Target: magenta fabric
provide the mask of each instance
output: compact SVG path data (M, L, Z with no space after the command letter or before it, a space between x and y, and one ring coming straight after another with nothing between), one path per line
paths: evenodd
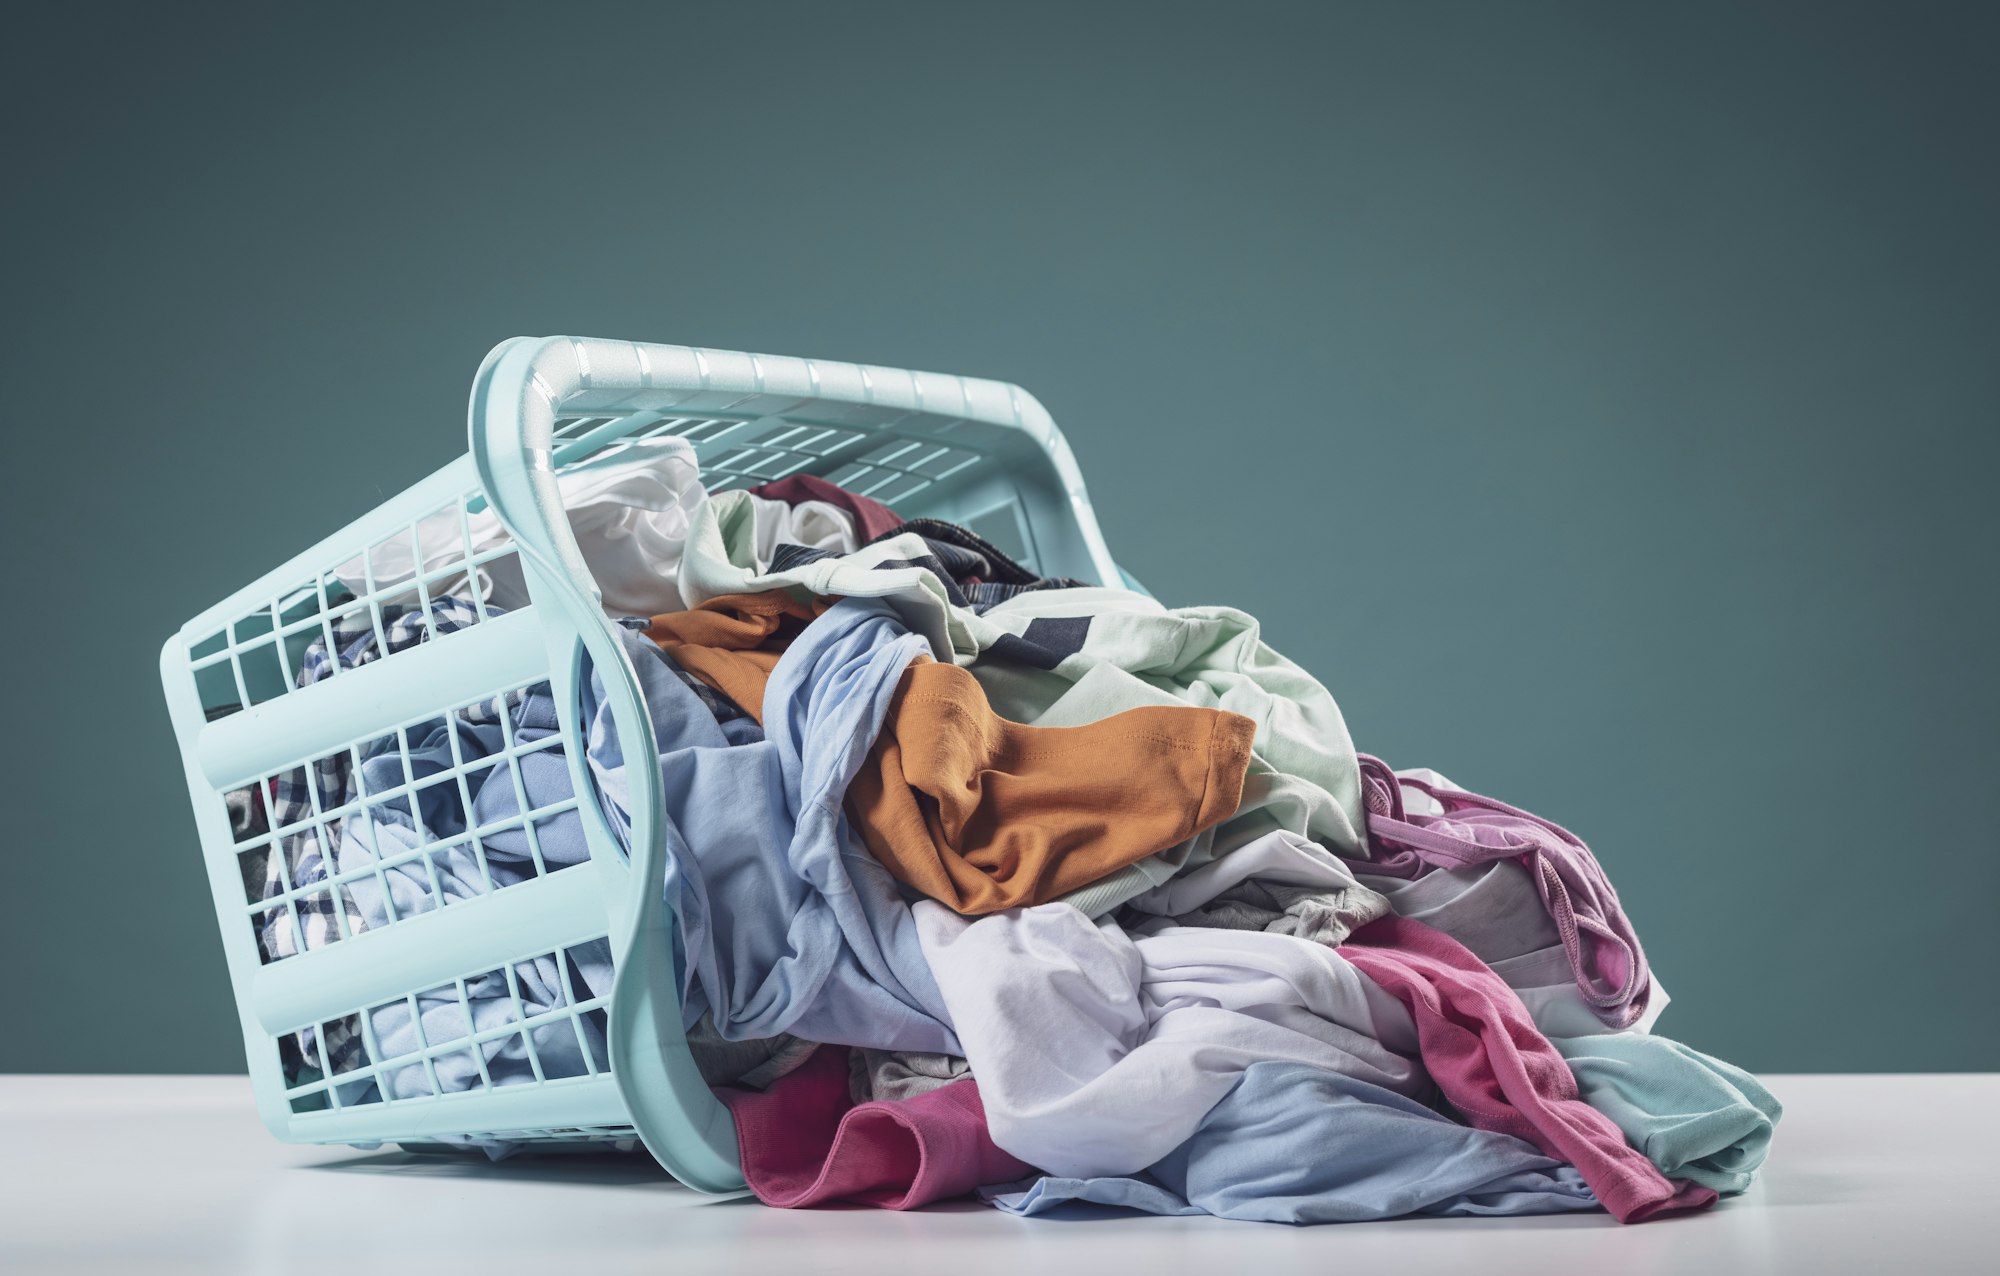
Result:
M1525 1139L1547 1155L1573 1164L1607 1210L1622 1222L1636 1222L1667 1213L1706 1208L1718 1199L1713 1189L1667 1179L1641 1154L1629 1146L1619 1128L1581 1099L1568 1064L1536 1027L1517 995L1469 950L1440 931L1412 919L1390 916L1361 927L1339 950L1351 963L1404 1003L1416 1020L1422 1062L1447 1099L1472 1126Z
M847 511L855 521L859 544L866 545L887 532L901 526L905 520L884 504L866 496L851 492L821 478L810 475L796 475L750 488L751 494L795 505L808 500L822 501Z
M769 1206L795 1208L844 1203L903 1210L967 1193L980 1185L1013 1181L1031 1175L1034 1169L999 1149L991 1140L976 1083L970 1077L905 1101L850 1102L847 1049L822 1045L808 1062L762 1092L727 1086L715 1090L735 1121L744 1176L755 1195Z
M1629 1028L1643 1016L1651 993L1650 970L1636 934L1608 878L1587 845L1563 827L1492 798L1396 776L1381 759L1359 755L1370 838L1370 871L1411 879L1436 868L1460 868L1507 857L1528 869L1563 942L1579 990L1609 1028ZM1441 804L1442 815L1408 813L1401 798L1404 784L1419 790Z

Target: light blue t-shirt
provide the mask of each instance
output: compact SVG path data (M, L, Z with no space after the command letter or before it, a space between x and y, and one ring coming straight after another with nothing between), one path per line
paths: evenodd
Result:
M1466 1127L1392 1091L1332 1071L1290 1062L1253 1063L1187 1142L1137 1176L1082 1179L1045 1177L981 1191L991 1203L1012 1213L1035 1216L1078 1201L1172 1215L1208 1214L1231 1219L1300 1223L1367 1221L1409 1215L1519 1215L1595 1209L1598 1203L1579 1173L1513 1136Z

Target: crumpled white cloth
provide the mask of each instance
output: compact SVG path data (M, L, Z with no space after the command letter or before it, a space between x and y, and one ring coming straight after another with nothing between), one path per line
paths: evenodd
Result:
M602 594L602 604L609 614L648 616L686 608L679 578L685 547L696 512L708 499L693 446L684 438L665 436L615 445L557 475L557 483L577 546ZM505 546L508 535L490 508L464 517L455 504L418 522L415 539L399 535L342 564L333 574L356 595L367 593L371 565L375 589L391 591L384 601L415 601L415 589L395 593L395 587L468 558ZM745 494L752 506L758 562L767 566L778 544L793 543L845 554L859 547L852 516L834 505L815 501L796 505ZM425 584L430 595L469 594L475 586L491 604L510 609L530 603L518 559L507 555L476 569L474 581L463 572Z
M850 553L861 546L852 516L840 507L821 501L806 501L795 504L746 493L751 503L754 519L754 550L759 570L768 570L779 545L790 544L841 554Z
M1274 830L1223 856L1173 878L1129 901L1128 909L1171 918L1179 925L1274 931L1334 946L1344 941L1354 928L1390 912L1388 901L1379 893L1358 883L1348 863L1316 843L1287 830Z
M1074 1177L1127 1174L1151 1165L1186 1140L1252 1063L1280 1059L1327 1068L1414 1097L1428 1092L1413 1022L1402 1004L1329 948L1283 934L1161 926L1151 934L1132 936L1110 920L1094 923L1073 907L1059 903L1006 911L970 922L931 900L914 905L919 937L980 1090L990 1132L1000 1148L1055 1175Z

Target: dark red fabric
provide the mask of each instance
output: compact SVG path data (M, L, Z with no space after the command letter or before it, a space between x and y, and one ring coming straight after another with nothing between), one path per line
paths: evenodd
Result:
M1448 1100L1473 1126L1525 1139L1547 1155L1574 1164L1605 1208L1622 1222L1638 1222L1661 1214L1709 1207L1718 1197L1710 1188L1666 1179L1645 1157L1629 1146L1619 1128L1581 1099L1567 1063L1536 1027L1517 995L1468 949L1440 931L1412 919L1390 916L1361 927L1339 950L1351 963L1404 1003L1415 1017L1423 1063Z
M1014 1181L1033 1173L1033 1168L997 1148L991 1140L975 1081L968 1078L908 1100L852 1104L849 1096L847 1049L823 1045L807 1063L761 1092L734 1087L715 1090L735 1121L744 1176L753 1192L765 1203L787 1209L845 1202L901 1211L966 1193L979 1185Z
M795 505L808 500L822 501L847 511L854 519L859 542L865 545L887 532L901 526L905 520L885 505L866 496L851 492L816 476L796 475L748 489L753 494Z

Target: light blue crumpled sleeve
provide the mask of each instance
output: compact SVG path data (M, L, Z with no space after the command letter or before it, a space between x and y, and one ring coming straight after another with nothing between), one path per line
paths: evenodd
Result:
M1139 1176L1083 1179L1046 1177L980 1190L987 1201L1013 1214L1038 1215L1078 1201L1173 1215L1207 1214L1232 1219L1297 1223L1355 1222L1411 1215L1524 1215L1596 1209L1597 1201L1574 1168L1550 1159L1522 1140L1457 1124L1417 1102L1372 1084L1308 1065L1264 1061L1253 1065L1185 1143Z
M655 727L665 792L666 898L676 914L684 964L684 1027L709 1010L720 1035L730 1041L793 1034L815 1042L962 1054L916 934L914 918L892 875L870 855L845 817L841 800L881 731L902 672L929 647L880 600L850 597L811 622L781 656L766 686L763 739L731 738L673 671L668 656L639 635L624 635ZM618 834L630 834L625 763L609 718L593 698L586 701L590 764Z
M1727 1195L1745 1192L1766 1158L1783 1105L1748 1072L1665 1037L1639 1033L1614 1033L1570 1038L1549 1038L1568 1063L1584 1100L1613 1121L1631 1143L1667 1177L1688 1180Z

